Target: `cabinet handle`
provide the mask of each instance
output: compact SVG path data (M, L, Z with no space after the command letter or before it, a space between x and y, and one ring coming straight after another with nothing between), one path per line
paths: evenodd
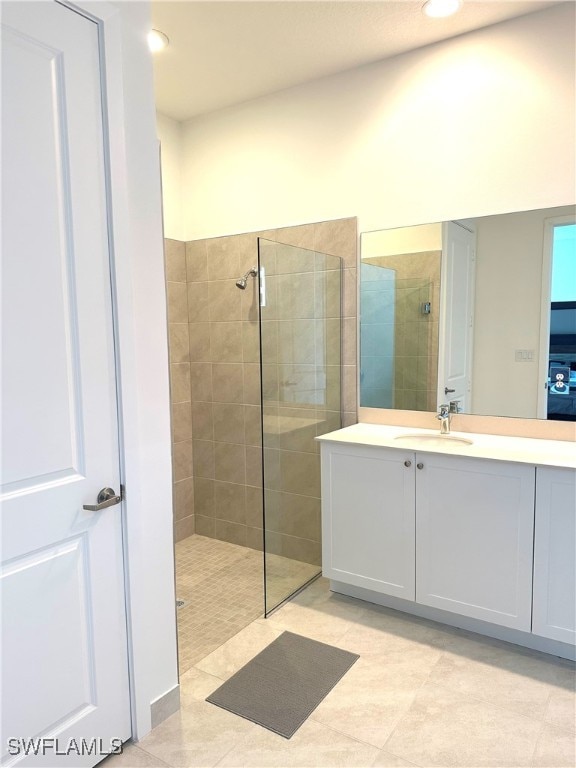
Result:
M424 465L423 463L418 463L417 466L418 469L421 470L423 469Z
M410 467L412 462L409 460L405 460L404 462L404 466L408 468Z

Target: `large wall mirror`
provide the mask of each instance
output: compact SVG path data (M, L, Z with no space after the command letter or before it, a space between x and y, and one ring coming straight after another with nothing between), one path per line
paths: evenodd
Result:
M360 292L360 405L364 407L435 411L441 403L450 403L453 411L473 414L576 421L576 205L362 233L361 239Z

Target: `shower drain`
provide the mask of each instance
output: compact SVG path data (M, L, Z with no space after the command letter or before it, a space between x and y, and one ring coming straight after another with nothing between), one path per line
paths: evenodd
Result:
M176 602L176 607L179 608L183 607L185 605L185 601L180 599L177 599Z

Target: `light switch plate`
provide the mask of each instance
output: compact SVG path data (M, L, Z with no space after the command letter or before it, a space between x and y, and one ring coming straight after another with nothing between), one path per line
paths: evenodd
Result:
M515 352L515 362L534 362L535 356L535 351L528 349L516 349Z

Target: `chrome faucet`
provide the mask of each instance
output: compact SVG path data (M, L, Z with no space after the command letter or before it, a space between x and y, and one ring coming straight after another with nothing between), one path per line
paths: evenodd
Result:
M439 412L437 417L441 422L440 434L450 434L450 419L451 421L450 404L443 404L439 406Z

